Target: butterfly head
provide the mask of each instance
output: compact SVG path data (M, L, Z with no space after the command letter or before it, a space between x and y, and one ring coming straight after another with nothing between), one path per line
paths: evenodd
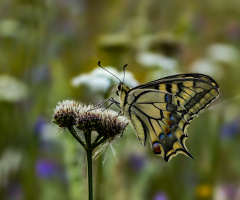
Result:
M119 96L121 104L120 102L120 105L122 108L123 104L123 103L125 99L126 95L131 88L124 84L125 73L125 69L127 65L128 64L124 65L123 70L124 74L123 81L122 81L115 75L101 66L100 64L100 60L98 63L99 67L100 67L112 75L117 79L119 80L119 83L117 87L117 92L115 93Z
M120 97L124 94L126 94L130 89L128 86L121 82L120 82L117 87L117 89L116 94Z
M125 69L127 65L128 64L124 65L123 70L124 74L123 81L120 81L117 87L117 93L116 91L117 95L121 98L119 99L124 98L125 98L125 94L131 89L126 85L124 84L125 74Z

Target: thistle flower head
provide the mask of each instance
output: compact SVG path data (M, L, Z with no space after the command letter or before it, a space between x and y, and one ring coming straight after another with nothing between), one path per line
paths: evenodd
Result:
M69 127L74 126L78 129L84 132L89 132L96 131L100 137L104 137L107 140L113 138L122 133L126 126L127 122L125 118L121 116L118 116L117 112L108 109L103 111L99 108L93 109L93 105L88 105L88 106L72 101L66 100L62 102L59 102L55 110L54 109L53 122L62 127Z
M103 111L99 108L94 110L88 111L89 110L93 108L93 105L88 105L90 106L86 106L82 107L81 111L78 115L76 122L76 126L79 130L86 131L95 131L99 134L103 136L107 136L109 138L119 134L122 133L122 132L127 124L127 123L124 117L118 116L118 113L112 110L107 110Z
M54 108L53 122L61 127L66 127L76 125L76 122L77 114L80 109L79 104L74 101L66 100L62 102L59 102L55 109Z

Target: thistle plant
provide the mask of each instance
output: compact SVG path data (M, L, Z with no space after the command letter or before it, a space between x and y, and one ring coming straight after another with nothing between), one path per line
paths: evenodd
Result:
M93 151L100 147L104 146L105 143L110 143L117 140L122 134L127 124L127 122L124 117L118 115L118 113L114 111L108 109L104 111L99 108L93 109L93 105L88 105L88 106L72 101L66 100L58 103L54 111L53 122L62 128L67 128L71 134L82 146L86 152L88 172L88 182L89 196L89 200L93 200L93 194L92 171L92 161ZM97 151L100 152L100 150Z

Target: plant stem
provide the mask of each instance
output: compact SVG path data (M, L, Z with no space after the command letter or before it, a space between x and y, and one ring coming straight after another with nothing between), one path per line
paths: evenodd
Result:
M78 135L74 129L73 126L69 126L67 127L70 132L75 139L84 147L85 150L86 148L86 147L84 143Z
M88 171L87 169L88 173L88 186L89 200L93 200L93 189L92 174L92 150L86 150L87 154L87 159Z
M86 152L87 158L87 162L88 180L88 192L89 200L93 200L93 188L92 171L92 155L93 149L99 144L96 140L96 144L93 146L92 147L91 140L91 131L87 132L84 132L84 133L86 144L84 144L84 143L78 135L72 126L68 126L70 127L67 127L70 132L75 139L83 146ZM100 140L101 141L104 139Z
M93 200L93 188L92 171L92 154L93 148L91 146L91 132L87 132L89 133L85 133L86 144L86 148L85 148L87 156L87 164L88 180L88 188L89 200Z
M92 148L94 149L95 148L105 141L105 140L108 138L104 137L102 138L100 139L102 140L97 141L92 144Z

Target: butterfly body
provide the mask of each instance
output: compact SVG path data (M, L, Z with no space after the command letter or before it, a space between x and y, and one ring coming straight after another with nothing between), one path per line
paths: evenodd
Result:
M149 137L153 152L158 155L163 157L165 161L169 161L172 157L177 155L178 153L182 153L192 158L185 145L185 141L188 135L186 130L194 116L196 115L215 99L219 93L219 86L211 77L201 74L181 74L163 78L138 86L134 88L130 88L122 82L119 83L117 90L117 94L119 97L120 102L118 105L121 109L123 115L127 117L137 136L141 143L145 145L148 136Z

